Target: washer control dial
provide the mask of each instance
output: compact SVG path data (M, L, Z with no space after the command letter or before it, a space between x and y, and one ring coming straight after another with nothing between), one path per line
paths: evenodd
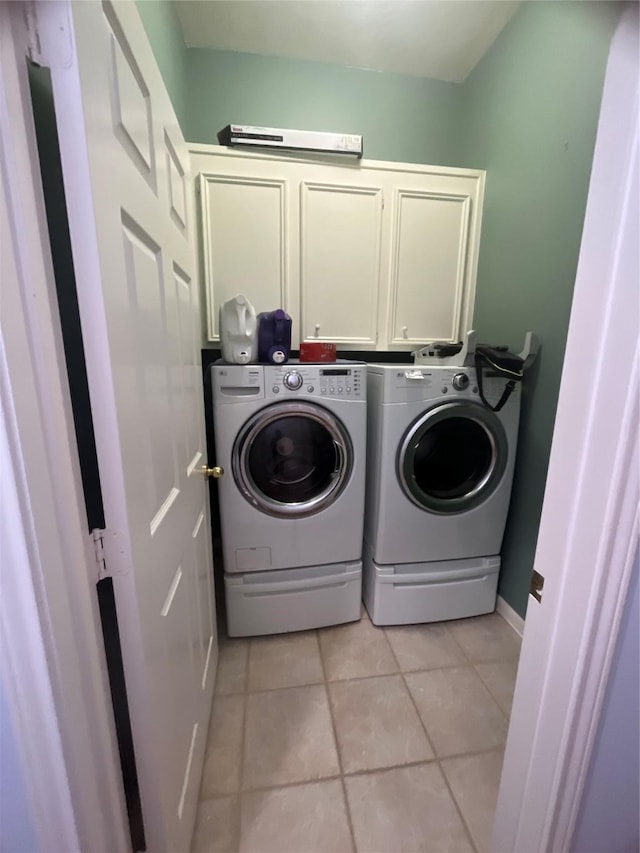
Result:
M300 389L303 383L303 377L299 372L295 371L291 371L286 373L283 379L283 382L286 388L290 390L296 390Z
M452 382L454 389L459 391L464 390L468 387L469 383L469 376L465 373L459 373L454 375Z

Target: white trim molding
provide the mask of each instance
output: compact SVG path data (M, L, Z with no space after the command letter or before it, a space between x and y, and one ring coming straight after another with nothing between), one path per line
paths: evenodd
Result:
M525 625L525 619L518 614L506 601L502 596L498 595L496 605L496 612L501 615L514 631L521 637L523 637Z
M227 146L187 142L191 154L215 155L233 158L246 158L252 160L266 160L276 163L281 162L318 163L351 167L356 171L375 170L438 175L439 176L470 177L484 181L485 171L460 167L438 166L390 161L383 161L364 159L355 160L351 157L327 154L319 154L311 152L300 153L286 152L282 150L275 152L257 148L249 151Z
M67 775L56 710L32 573L36 556L33 525L34 521L24 500L28 493L18 431L11 405L12 399L4 341L0 338L0 402L2 410L0 421L0 469L3 473L0 493L0 574L2 585L0 600L0 687L6 699L25 781L30 812L40 849L79 850L81 845L75 822L69 782ZM23 839L9 838L4 840L17 846ZM6 270L3 262L3 277Z

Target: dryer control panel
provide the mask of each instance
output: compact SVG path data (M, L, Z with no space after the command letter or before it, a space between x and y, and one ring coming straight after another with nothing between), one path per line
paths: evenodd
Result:
M339 363L315 364L292 362L281 366L265 366L265 391L267 397L289 397L294 396L307 397L311 396L350 400L363 400L366 396L366 365Z
M371 399L374 393L381 403L398 403L431 402L439 399L454 398L459 399L464 398L480 403L480 396L475 367L458 367L391 364L373 364L368 366ZM505 388L505 379L486 370L484 380L484 392L486 398L492 407L498 402ZM518 401L521 393L520 383L517 383L509 400Z
M429 399L437 396L454 393L459 396L478 395L478 389L475 379L475 370L468 368L448 368L440 366L434 368L419 366L406 367L400 366L393 371L392 385L396 392L400 394L402 399L410 400Z

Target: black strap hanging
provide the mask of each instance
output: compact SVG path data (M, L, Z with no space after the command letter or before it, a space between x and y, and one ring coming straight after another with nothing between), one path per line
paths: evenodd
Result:
M520 357L502 349L480 345L475 350L475 365L480 398L486 407L495 412L500 411L506 403L514 388L516 383L522 380L524 363ZM483 386L483 370L487 366L495 373L507 380L503 393L495 406L491 406L485 396Z

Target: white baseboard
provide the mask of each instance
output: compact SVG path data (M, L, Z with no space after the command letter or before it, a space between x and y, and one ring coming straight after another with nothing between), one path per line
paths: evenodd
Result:
M497 597L496 610L521 638L523 636L525 621L499 594Z

